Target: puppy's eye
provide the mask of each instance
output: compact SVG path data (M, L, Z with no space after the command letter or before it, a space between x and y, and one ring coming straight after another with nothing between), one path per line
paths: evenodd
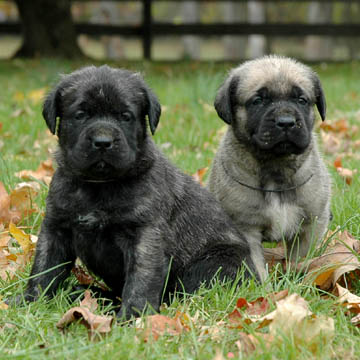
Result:
M122 120L127 122L131 120L132 118L132 117L131 113L127 112L123 112L122 114L121 112L121 118Z
M87 115L85 111L79 110L75 113L75 119L78 120L83 120L85 119Z
M263 103L263 98L259 96L257 96L253 99L252 104L253 105L259 105Z
M298 103L302 105L306 105L308 101L307 100L305 97L301 96L298 98Z

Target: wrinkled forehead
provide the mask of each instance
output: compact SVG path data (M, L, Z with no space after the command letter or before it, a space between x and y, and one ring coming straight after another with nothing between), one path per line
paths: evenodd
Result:
M132 107L140 103L143 98L143 90L139 85L139 84L131 79L117 78L109 79L83 78L73 78L62 90L62 94L65 104L66 105L75 104L73 105L86 104L98 107L102 109L106 108L122 106L127 107Z
M245 102L255 95L259 89L266 87L270 93L277 94L280 96L285 96L291 93L294 86L300 88L309 99L314 99L314 86L312 78L313 74L311 70L302 64L291 61L284 61L287 59L279 59L273 60L268 59L260 61L253 61L246 63L238 68L234 69L231 74L238 78L237 93L241 101Z

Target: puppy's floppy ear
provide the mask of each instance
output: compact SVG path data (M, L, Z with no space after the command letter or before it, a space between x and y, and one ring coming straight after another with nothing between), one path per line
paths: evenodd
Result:
M56 130L56 120L59 115L60 115L59 110L60 88L60 86L58 86L50 92L47 96L44 102L42 114L45 120L48 127L53 134L55 134Z
M324 121L326 116L326 104L325 95L318 77L315 73L313 77L313 82L315 94L316 101L315 103L321 117L322 121Z
M231 124L233 120L232 101L231 102L232 96L236 91L237 83L238 82L236 76L231 76L227 79L225 81L218 91L215 100L214 105L219 117L228 124Z
M146 107L146 113L148 117L149 121L150 129L153 136L155 132L159 122L161 113L161 106L157 97L149 88L145 88L146 100L147 102Z

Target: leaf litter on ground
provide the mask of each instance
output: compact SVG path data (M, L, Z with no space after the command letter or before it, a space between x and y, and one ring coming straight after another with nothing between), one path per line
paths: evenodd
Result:
M18 177L24 180L29 180L33 179L44 182L48 187L50 183L53 175L55 171L53 167L53 163L51 159L47 159L47 160L41 162L37 169L38 170L32 171L34 170L22 170L14 174Z
M82 324L88 329L90 338L93 339L98 335L103 335L109 333L111 329L114 318L112 316L102 315L98 315L94 314L98 306L96 299L92 298L90 291L86 290L84 294L84 299L81 301L80 306L73 307L66 312L58 322L56 325L58 329L62 331L70 324L78 321Z

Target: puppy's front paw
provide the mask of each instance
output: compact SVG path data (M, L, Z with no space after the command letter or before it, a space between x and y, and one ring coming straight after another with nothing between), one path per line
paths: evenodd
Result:
M82 230L89 231L96 229L101 229L105 226L107 222L106 219L106 215L105 213L101 211L96 210L94 211L89 213L85 215L79 215L76 221L77 226L79 226Z

